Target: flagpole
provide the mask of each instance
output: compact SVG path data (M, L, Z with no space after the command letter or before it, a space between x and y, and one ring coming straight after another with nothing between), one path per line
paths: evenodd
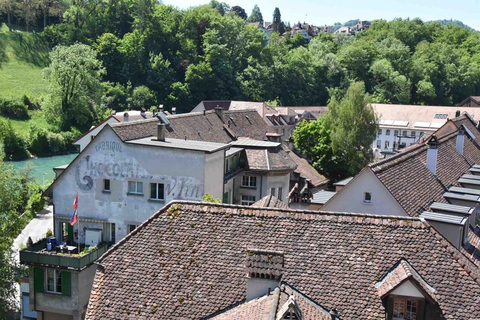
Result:
M78 230L77 235L78 235L77 242L77 253L80 254L80 220L78 210L78 200L77 202L77 213L76 211L78 223L77 230ZM78 198L78 183L76 192L77 190L76 196L77 194L77 200Z

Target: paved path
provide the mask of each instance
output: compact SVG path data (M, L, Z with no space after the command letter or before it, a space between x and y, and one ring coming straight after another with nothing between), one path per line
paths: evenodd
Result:
M17 237L14 241L11 248L12 250L12 254L15 259L15 261L19 262L19 256L18 252L21 244L25 245L29 237L31 237L34 243L42 238L44 238L47 231L49 229L53 230L53 207L49 206L48 208L43 210L38 213L22 231Z

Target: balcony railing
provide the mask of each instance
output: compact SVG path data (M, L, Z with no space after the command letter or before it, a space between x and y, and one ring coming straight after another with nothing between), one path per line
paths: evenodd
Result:
M82 270L90 265L106 252L108 248L107 244L100 245L96 248L84 253L82 252L78 254L61 253L54 251L46 251L47 243L47 239L43 239L29 247L20 251L20 263L28 265L47 266L70 269Z

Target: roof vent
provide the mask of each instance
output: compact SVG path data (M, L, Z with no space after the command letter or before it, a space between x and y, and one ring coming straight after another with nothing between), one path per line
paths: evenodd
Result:
M165 141L165 129L166 125L162 123L159 123L157 126L157 140L160 141Z
M455 117L460 117L461 113L460 109L459 111L458 109L455 114Z
M172 107L171 112L172 115L176 115L176 107Z
M222 108L217 105L214 109L215 113L219 116L222 121L223 119L223 110L224 112L223 108Z
M128 112L125 112L123 116L124 120L124 122L128 122L129 120L129 116Z

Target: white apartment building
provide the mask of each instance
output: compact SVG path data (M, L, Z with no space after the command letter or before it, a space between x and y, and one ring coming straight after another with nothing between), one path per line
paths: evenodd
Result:
M382 104L371 104L379 119L379 126L377 138L373 142L373 148L382 151L392 151L407 147L415 143L420 139L433 133L443 125L448 119L452 119L466 112L474 119L480 119L480 108L473 108L457 106L453 107L439 106L404 105Z

